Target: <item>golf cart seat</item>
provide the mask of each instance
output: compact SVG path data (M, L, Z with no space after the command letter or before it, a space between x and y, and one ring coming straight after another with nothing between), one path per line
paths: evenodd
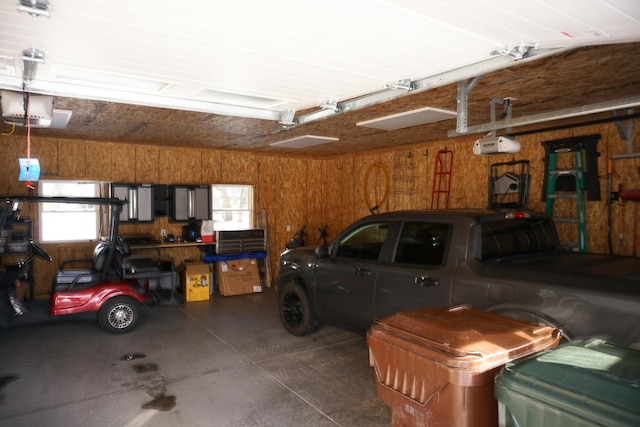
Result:
M98 242L95 247L92 258L69 259L62 262L60 266L59 270L54 279L53 290L60 291L90 287L100 279L103 274L108 273L104 270L110 267L107 266L110 247L109 242ZM69 268L72 266L82 266L86 268Z
M116 245L117 263L120 276L124 279L136 279L140 285L148 288L152 287L149 282L155 282L154 285L160 287L162 281L166 277L170 282L171 290L175 292L175 269L173 257L159 254L155 256L145 255L132 255L129 244L122 236L118 236Z

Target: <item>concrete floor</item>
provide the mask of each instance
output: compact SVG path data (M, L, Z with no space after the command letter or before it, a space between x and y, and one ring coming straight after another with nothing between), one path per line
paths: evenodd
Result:
M273 287L262 293L229 297L213 296L210 301L157 306L145 311L141 324L131 333L120 335L105 334L94 321L69 321L13 328L0 342L0 426L292 426L390 426L391 410L377 398L373 368L369 366L365 335L326 325L314 334L302 338L289 335L280 324Z

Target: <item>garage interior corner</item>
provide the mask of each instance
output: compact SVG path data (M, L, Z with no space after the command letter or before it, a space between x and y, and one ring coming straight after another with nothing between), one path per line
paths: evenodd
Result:
M145 309L143 322L129 334L114 335L103 332L95 322L66 321L13 328L0 341L0 426L295 426L388 426L391 422L391 410L377 398L373 368L369 364L365 335L324 324L316 334L296 338L285 331L279 320L275 290L266 287L264 292L230 297L215 296L210 300L171 305L161 305Z

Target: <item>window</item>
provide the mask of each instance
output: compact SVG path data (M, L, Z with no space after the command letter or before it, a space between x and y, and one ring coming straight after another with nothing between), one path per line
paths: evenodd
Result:
M443 264L443 259L445 251L445 247L450 233L450 226L446 224L442 224L421 222L415 223L407 223L403 226L394 259L394 262L399 263L415 264L431 266L438 266Z
M355 258L359 259L378 260L384 242L388 233L389 228L389 224L385 223L375 223L373 224L368 224L357 229L350 233L340 241L336 254L337 257Z
M99 231L99 205L86 205L66 203L39 203L40 215L40 242L61 242L97 240ZM99 197L100 184L96 182L50 181L40 181L39 190L41 196L78 197Z
M486 221L481 224L482 242L482 253L481 260L495 259L507 256L528 255L556 250L555 232L551 220L544 218L516 219L490 221Z
M253 228L253 186L249 185L226 185L214 184L212 187L212 215L214 231L221 230L245 230Z

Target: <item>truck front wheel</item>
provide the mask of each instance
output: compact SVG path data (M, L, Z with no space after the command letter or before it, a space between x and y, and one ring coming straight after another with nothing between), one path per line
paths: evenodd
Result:
M312 307L305 289L300 284L293 282L288 282L280 289L278 297L280 318L286 330L293 335L302 336L312 333L318 329L319 323Z

